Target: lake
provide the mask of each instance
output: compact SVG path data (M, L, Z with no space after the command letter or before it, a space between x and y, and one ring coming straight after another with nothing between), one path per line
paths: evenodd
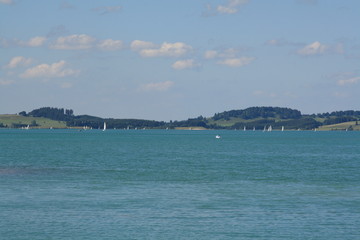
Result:
M216 239L360 239L360 132L271 131L273 132L212 130L207 131L153 130L89 130L85 131L71 130L26 130L0 129L0 239ZM222 138L216 139L218 133Z

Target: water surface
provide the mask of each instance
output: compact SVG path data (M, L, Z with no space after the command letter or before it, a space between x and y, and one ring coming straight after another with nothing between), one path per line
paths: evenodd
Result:
M70 130L0 130L0 239L360 239L360 132L305 132L219 131L111 130L103 132L96 130L80 131ZM220 134L222 138L216 139L215 134Z

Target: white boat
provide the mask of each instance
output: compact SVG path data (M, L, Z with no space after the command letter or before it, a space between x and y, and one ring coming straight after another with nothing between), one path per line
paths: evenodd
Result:
M220 139L222 137L220 135L216 135L215 137L216 139Z
M246 131L246 127L245 125L243 130Z
M253 129L254 132L256 130L254 126Z
M107 130L106 129L106 122L104 122L103 131Z
M265 124L263 131L264 133L266 130L266 126Z
M270 125L267 131L272 131L272 126Z
M283 125L281 131L284 131L284 127Z

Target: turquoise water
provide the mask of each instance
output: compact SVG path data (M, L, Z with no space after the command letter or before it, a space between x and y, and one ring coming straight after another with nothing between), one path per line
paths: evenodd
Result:
M301 132L221 131L110 130L104 132L96 130L83 131L67 130L0 130L0 239L360 239L360 132ZM223 138L215 139L215 134L220 134Z

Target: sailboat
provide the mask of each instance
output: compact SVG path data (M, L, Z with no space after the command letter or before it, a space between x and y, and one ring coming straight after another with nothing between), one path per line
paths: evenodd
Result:
M104 122L103 131L107 130L106 129L106 122Z
M284 131L284 127L283 125L281 131Z
M272 131L272 126L270 125L267 131Z
M245 125L243 131L246 131L246 127Z

